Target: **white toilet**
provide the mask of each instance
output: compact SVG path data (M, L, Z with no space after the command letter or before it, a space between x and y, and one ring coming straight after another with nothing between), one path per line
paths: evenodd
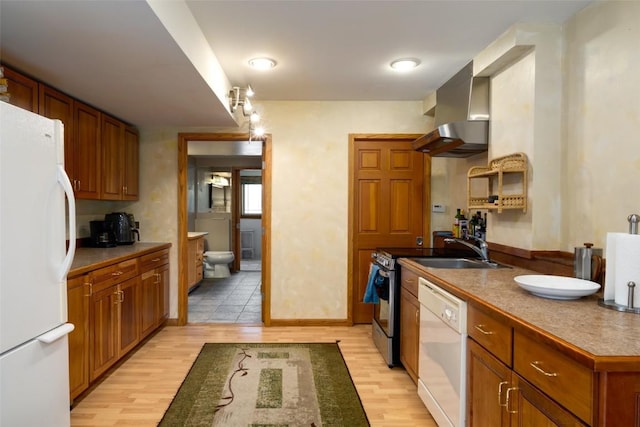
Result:
M234 254L230 251L206 251L204 254L203 265L204 263L204 278L224 278L230 276L229 264L234 261Z

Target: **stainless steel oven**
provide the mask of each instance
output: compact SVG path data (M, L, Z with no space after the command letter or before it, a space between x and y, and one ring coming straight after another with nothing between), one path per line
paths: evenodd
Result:
M380 302L374 305L374 314L372 324L372 330L373 340L389 367L401 365L399 356L400 348L400 299L401 277L401 267L398 262L398 258L445 257L452 257L476 255L467 248L431 248L416 247L412 248L378 248L372 255L372 261L379 269L379 273L384 279L377 289Z
M400 293L399 266L396 259L389 253L382 251L372 253L372 262L379 267L378 273L383 279L377 289L379 299L379 303L374 304L374 312L372 325L373 340L389 367L399 365L399 305Z

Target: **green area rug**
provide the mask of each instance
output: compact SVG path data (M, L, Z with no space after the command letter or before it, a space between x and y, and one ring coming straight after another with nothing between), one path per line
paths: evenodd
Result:
M367 418L337 343L252 343L228 344L206 343L158 426L247 426L251 427L324 426L346 426L350 427L369 426Z

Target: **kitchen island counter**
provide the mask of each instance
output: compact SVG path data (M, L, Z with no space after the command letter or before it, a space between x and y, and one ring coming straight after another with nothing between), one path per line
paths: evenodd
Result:
M467 302L498 312L511 320L516 328L521 327L537 333L548 341L559 341L564 352L592 367L595 371L611 369L640 372L640 342L637 338L640 327L640 315L607 309L598 305L599 293L576 300L556 300L535 296L520 287L514 280L515 276L539 273L517 267L496 269L442 269L425 267L407 258L401 258L400 264L411 269L423 277L434 282Z

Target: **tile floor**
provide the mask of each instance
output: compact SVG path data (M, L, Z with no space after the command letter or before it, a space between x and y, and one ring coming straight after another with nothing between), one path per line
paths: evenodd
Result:
M261 323L261 265L260 260L243 261L241 263L241 270L232 274L229 278L217 279L203 279L199 286L189 294L189 308L188 317L189 323Z

